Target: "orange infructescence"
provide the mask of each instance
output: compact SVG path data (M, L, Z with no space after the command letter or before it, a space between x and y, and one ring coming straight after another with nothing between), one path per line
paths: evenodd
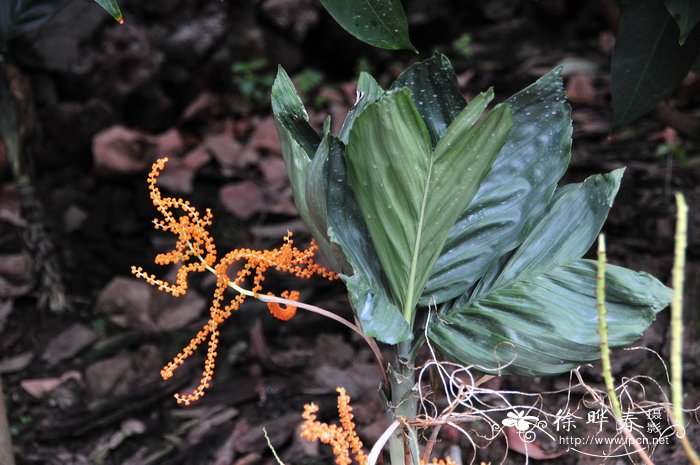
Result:
M337 406L341 426L319 422L316 415L319 407L315 404L305 404L302 416L304 420L301 427L301 437L310 441L318 441L331 446L337 465L351 465L352 461L350 453L354 454L355 461L360 465L367 465L368 458L363 449L363 444L356 433L356 429L353 419L352 409L349 396L344 388L340 387L336 388L338 394ZM457 465L449 456L444 459L433 458L427 465ZM426 465L422 460L420 465Z
M217 277L213 301L210 310L210 319L184 349L160 371L164 379L172 378L174 372L197 348L201 343L208 339L208 347L204 371L198 387L190 394L175 394L177 401L188 405L203 396L213 376L219 338L218 327L245 301L246 295L239 292L227 305L222 308L225 290L231 282L240 287L251 274L253 285L250 293L257 298L265 278L264 273L271 268L303 278L309 278L315 274L332 280L339 278L336 274L315 263L313 259L318 247L314 242L304 251L293 246L290 232L284 239L283 245L277 249L267 250L236 249L228 253L217 262L217 252L214 242L207 229L212 223L212 213L208 208L203 216L188 202L181 199L162 196L156 182L168 159L163 157L154 163L148 179L151 200L164 219L154 221L156 229L171 232L178 237L175 247L171 252L158 254L154 262L160 265L181 264L174 284L159 279L143 271L142 267L132 267L132 274L176 297L187 293L187 277L190 272L200 272L213 269ZM297 308L293 306L282 307L279 303L268 303L269 310L277 318L287 320L294 316ZM230 266L241 259L246 263L232 281L226 273ZM299 295L297 291L285 291L281 297L298 302ZM173 210L184 212L177 218Z
M350 451L354 452L357 463L361 465L367 465L367 456L363 450L363 444L355 432L355 425L353 421L352 407L350 405L350 399L344 388L337 387L338 397L337 403L341 426L331 425L317 421L318 406L312 403L305 405L302 417L304 421L301 428L301 437L310 441L318 440L325 444L331 445L337 465L349 465L353 462L350 456Z

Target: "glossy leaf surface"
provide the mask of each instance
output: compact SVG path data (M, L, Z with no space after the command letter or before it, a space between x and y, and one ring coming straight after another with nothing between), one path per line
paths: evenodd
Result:
M428 337L446 354L465 364L477 365L484 370L503 374L514 373L532 375L552 374L568 371L584 362L597 359L600 355L595 296L596 263L580 259L596 238L619 187L622 169L605 175L593 176L581 184L567 186L556 193L550 207L529 231L521 246L503 264L495 264L470 297L464 297L445 307L441 315L431 320ZM637 273L620 267L608 266L606 285L610 345L616 347L628 344L637 339L652 321L656 313L665 307L670 299L670 290L646 273Z
M400 49L416 50L409 38L407 20L400 0L320 0L325 9L345 30L360 40L376 47L395 50Z
M448 127L452 122L466 106L466 102L459 89L454 71L448 59L443 54L434 54L431 58L415 64L402 73L392 85L390 91L406 87L411 90L411 97L429 132L433 148L444 134Z
M382 269L367 228L349 183L347 171L343 154L344 148L341 141L332 136L328 136L329 151L323 164L323 180L326 196L328 234L333 244L339 246L353 269L352 273L346 273L343 279L346 283L351 303L365 334L388 344L395 344L412 338L411 329L391 297L387 281ZM316 159L314 165L320 164Z
M388 93L366 109L356 120L350 133L346 156L351 184L389 283L395 301L401 306L405 319L412 324L414 308L451 227L470 202L505 141L511 126L511 110L506 106L497 106L483 121L476 122L493 95L490 91L477 97L456 117L433 152L428 131L413 102L408 88Z
M123 20L123 16L117 3L115 0L94 0L117 21L121 23Z
M547 207L557 184L569 163L572 133L570 108L565 100L561 69L549 73L530 86L508 99L506 103L513 110L513 125L507 141L469 206L451 229L443 250L433 269L422 298L422 303L440 303L466 293L500 257L520 245L529 226Z
M312 161L321 142L321 138L308 123L308 116L292 83L285 71L280 67L272 89L272 106L286 169L292 188L294 201L301 217L309 227L321 250L335 270L343 271L347 268L347 264L338 253L338 249L331 246L325 226L325 212L316 205L308 205L306 191L307 178Z

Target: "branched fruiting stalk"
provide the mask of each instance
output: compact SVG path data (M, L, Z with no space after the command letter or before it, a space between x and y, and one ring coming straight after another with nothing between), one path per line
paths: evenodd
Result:
M270 268L302 278L309 278L314 275L333 280L339 278L335 273L317 264L313 259L319 246L313 241L305 251L295 247L290 232L283 240L283 246L269 250L236 249L219 258L214 241L208 230L212 224L213 214L207 209L203 215L193 206L185 200L163 196L156 184L158 177L164 168L168 158L163 158L154 163L148 179L151 200L164 219L154 219L155 228L172 233L177 237L174 250L156 255L155 263L161 265L180 264L174 284L164 281L138 267L132 267L132 274L176 297L186 294L188 287L188 273L209 271L215 274L217 280L209 320L184 349L162 369L161 374L164 379L170 379L176 370L206 341L208 346L204 370L199 384L191 394L175 394L177 401L188 405L203 396L213 377L219 339L219 327L249 296L266 302L272 315L285 321L294 316L299 306L331 318L344 324L364 336L357 326L323 309L298 302L299 291L285 291L279 296L261 294L265 274ZM383 366L379 349L374 342L365 337L379 362ZM243 265L233 278L228 276L228 272L232 265L240 261ZM228 303L224 306L225 292L230 287L238 292ZM250 280L253 286L250 290L243 287Z
M674 260L672 275L673 297L671 308L671 365L672 399L674 422L677 431L687 456L694 465L700 465L700 459L690 443L685 432L685 423L683 411L682 358L683 324L682 320L685 264L685 258L687 243L687 225L688 209L683 193L676 193L677 219L675 237Z
M600 233L598 241L597 280L596 293L599 326L600 343L602 366L602 373L612 408L615 415L618 420L622 418L622 414L619 401L615 392L614 383L611 367L608 340L605 299L606 252L604 235Z

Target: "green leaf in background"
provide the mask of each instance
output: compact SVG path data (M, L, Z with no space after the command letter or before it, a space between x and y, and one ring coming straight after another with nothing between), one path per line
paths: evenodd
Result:
M407 21L400 0L320 0L323 6L341 27L360 40L376 47L393 50L404 49L416 51L409 38Z
M664 0L664 3L668 11L676 22L680 30L679 43L683 45L687 37L700 20L700 3L696 0Z
M485 119L477 123L479 117L492 97L492 91L477 96L452 123L433 151L426 126L413 103L409 89L400 89L386 94L357 117L350 133L346 156L351 184L391 288L394 300L400 305L404 318L412 325L416 304L422 292L429 274L443 246L450 228L472 199L506 140L511 124L511 110L502 104L493 109Z
M629 3L623 12L612 57L611 70L613 114L613 131L618 130L649 111L661 100L671 95L682 82L694 63L700 51L700 29L695 29L688 37L683 46L678 43L679 31L678 27L660 0L637 0Z
M444 55L435 53L431 58L415 64L402 73L392 85L390 91L405 87L410 89L412 93L412 99L425 123L431 138L432 146L436 145L452 122L466 106L466 102L459 89L454 71L449 60Z
M445 307L439 317L431 320L427 336L446 354L465 364L478 366L483 370L505 374L514 373L532 375L552 374L568 371L584 362L597 359L600 355L595 292L596 262L580 259L594 241L608 213L618 189L623 169L608 174L589 177L584 183L566 186L558 190L550 207L528 232L521 246L502 263L495 264L470 297L464 297ZM606 280L610 343L613 347L629 344L640 336L660 310L670 302L670 290L648 274L609 265Z
M72 0L2 0L0 3L0 52L5 50L9 41L14 38L25 34L41 26Z
M431 301L438 304L467 292L499 258L520 245L530 225L547 207L558 182L569 164L572 131L570 106L566 103L560 67L510 98L506 102L513 112L513 125L507 141L471 203L452 228L439 258L435 264L421 301L425 306Z
M99 5L113 17L116 21L120 23L120 24L124 22L123 16L117 3L115 0L95 0Z

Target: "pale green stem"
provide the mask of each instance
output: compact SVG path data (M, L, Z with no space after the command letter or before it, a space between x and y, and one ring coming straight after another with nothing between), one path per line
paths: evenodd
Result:
M685 434L685 422L683 414L682 357L683 327L682 319L685 263L685 256L687 244L687 223L688 209L683 193L676 193L677 219L675 237L674 262L672 275L673 297L671 305L671 352L670 357L672 389L672 399L674 422L686 454L694 465L700 465L700 459Z
M622 418L622 413L620 404L616 394L615 389L610 360L610 354L608 340L605 299L606 252L604 235L600 233L598 241L597 280L596 293L600 341L602 368L602 372L611 406L614 413L618 420Z
M411 346L409 342L402 342L397 345L397 351L396 366L390 370L391 404L390 421L399 420L404 426L415 418L418 406L416 397L412 394L415 383L415 374L413 366L413 358L409 357ZM405 448L406 441L409 440L404 428L400 428L389 440L390 458L391 465L408 465L419 459Z

